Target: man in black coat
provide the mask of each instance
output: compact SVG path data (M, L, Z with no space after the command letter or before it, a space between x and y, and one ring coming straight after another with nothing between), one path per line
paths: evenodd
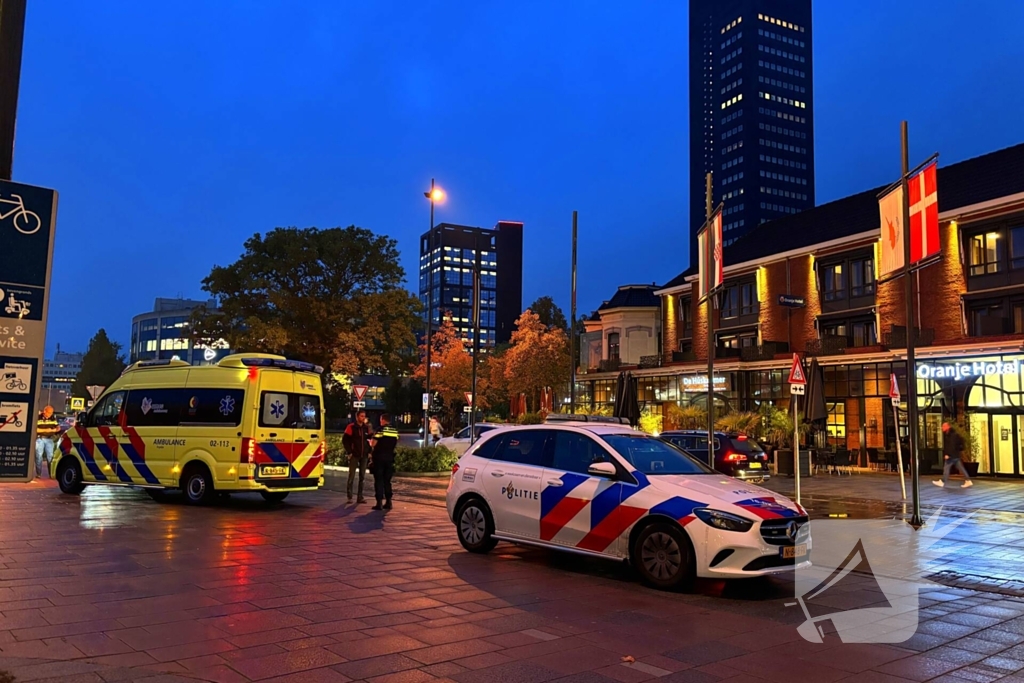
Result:
M933 481L936 486L943 487L947 485L952 468L956 467L965 479L960 488L970 488L973 484L961 460L965 447L964 441L960 434L953 430L948 422L943 422L942 427L943 435L943 454L944 462L943 477L941 481L937 480Z

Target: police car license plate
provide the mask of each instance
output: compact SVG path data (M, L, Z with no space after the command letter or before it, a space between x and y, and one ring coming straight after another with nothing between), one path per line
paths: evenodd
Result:
M807 544L798 544L794 546L785 546L780 549L782 559L794 559L803 557L807 555Z
M259 474L263 477L287 477L289 474L289 468L286 466L262 466Z
M749 466L750 469L762 469L762 463L750 463Z

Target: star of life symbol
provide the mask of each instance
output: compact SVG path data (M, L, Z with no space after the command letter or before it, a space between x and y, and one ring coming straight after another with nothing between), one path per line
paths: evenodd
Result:
M312 403L307 402L303 406L302 411L303 419L308 422L315 420L316 416L316 412L315 408Z
M926 578L936 571L935 563L948 551L940 546L940 541L971 516L952 521L940 519L941 508L917 531L902 520L853 520L839 519L817 520L811 522L814 544L811 562L796 569L796 602L786 606L799 605L807 618L796 630L808 642L823 643L826 633L824 624L829 622L843 643L902 643L914 636L918 629L919 593L942 588ZM883 601L872 598L872 606L835 611L831 597L874 594L881 592Z
M285 413L285 406L279 401L275 401L271 406L271 413L274 418L282 418Z
M235 407L235 402L234 398L230 396L227 396L220 400L220 405L219 409L221 414L225 416L231 415L234 411Z

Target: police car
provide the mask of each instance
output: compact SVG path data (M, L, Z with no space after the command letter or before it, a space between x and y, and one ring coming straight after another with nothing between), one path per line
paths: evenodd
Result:
M447 492L447 509L463 547L471 552L486 553L501 540L632 562L647 584L666 589L684 586L696 576L714 578L744 578L791 571L798 566L808 566L811 541L805 509L778 494L719 474L672 444L622 426L595 424L560 424L514 427L485 434L454 466Z

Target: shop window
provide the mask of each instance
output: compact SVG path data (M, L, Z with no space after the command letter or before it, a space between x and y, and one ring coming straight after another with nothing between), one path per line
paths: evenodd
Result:
M833 301L841 299L845 297L845 282L843 264L840 263L824 267L822 273L822 287L823 297L825 301Z
M826 403L828 413L827 424L827 432L830 445L842 447L846 446L845 403Z
M873 263L873 259L864 259L851 262L851 296L855 297L866 296L874 294L875 288L875 284Z
M974 235L970 237L969 255L970 259L970 275L975 276L999 273L1002 257L1003 247L1000 233L993 231Z

